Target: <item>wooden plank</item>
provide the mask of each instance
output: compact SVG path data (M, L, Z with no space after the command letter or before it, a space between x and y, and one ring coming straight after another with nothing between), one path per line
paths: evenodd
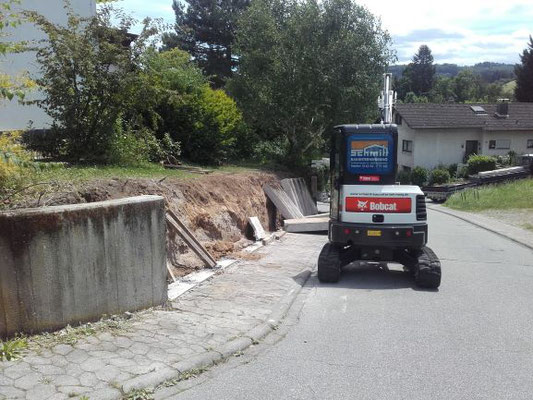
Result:
M300 211L304 216L317 214L318 212L316 204L311 195L303 178L289 178L281 180L281 185L289 197L298 207Z
M173 272L172 271L172 267L171 263L167 260L167 263L166 263L168 275L171 278L173 282L176 282L177 280Z
M294 232L292 233L303 232L310 232L327 231L329 228L329 217L323 217L321 218L305 218L285 220L284 223L284 230L288 232Z
M166 215L167 226L171 229L175 231L193 251L207 266L212 268L216 266L216 261L199 242L189 230L175 215L170 209Z
M299 209L283 190L265 185L263 188L265 192L270 199L274 204L284 218L286 219L303 218L303 215Z
M197 247L203 249L206 255L210 258L212 262L216 264L216 260L209 254L203 245L199 242L195 236L181 220L178 216L178 215L174 213L174 211L169 208L168 207L167 211L180 227L181 229L185 231L190 239L191 240L195 243Z

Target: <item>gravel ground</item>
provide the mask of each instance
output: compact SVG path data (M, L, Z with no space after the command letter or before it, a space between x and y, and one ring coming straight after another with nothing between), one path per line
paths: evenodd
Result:
M486 210L479 213L485 216L496 219L500 222L526 229L533 230L533 208L528 209L522 209L500 210Z

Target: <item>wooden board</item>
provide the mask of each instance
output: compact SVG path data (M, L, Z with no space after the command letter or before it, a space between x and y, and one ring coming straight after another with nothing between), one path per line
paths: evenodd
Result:
M168 209L166 216L167 226L176 233L207 266L212 268L216 266L216 262L212 256L208 252L201 244L187 227L183 224L172 210Z
M303 215L297 206L288 196L282 189L270 187L266 184L263 188L265 192L270 199L274 204L283 217L283 218L288 219L303 218Z
M311 195L303 178L291 178L287 179L283 179L281 182L281 185L291 200L296 204L300 211L304 216L313 215L317 214L318 212L316 204Z

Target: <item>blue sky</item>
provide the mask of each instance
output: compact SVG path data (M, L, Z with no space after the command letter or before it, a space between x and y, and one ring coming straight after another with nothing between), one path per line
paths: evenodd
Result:
M432 49L436 63L446 62L469 65L484 61L515 63L519 61L519 55L527 45L529 34L533 35L533 0L448 0L444 1L420 0L357 0L359 4L366 6L370 11L382 19L383 27L391 33L394 42L393 47L397 53L399 63L408 62L421 44L426 44ZM173 0L122 0L118 4L139 18L147 16L162 18L170 24L175 20L171 6Z

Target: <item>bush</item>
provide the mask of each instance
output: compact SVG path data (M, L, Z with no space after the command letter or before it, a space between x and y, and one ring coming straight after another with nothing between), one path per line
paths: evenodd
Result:
M456 177L460 179L464 179L468 178L468 167L466 166L462 166L464 167L459 168L456 173Z
M396 181L403 185L407 185L411 183L411 173L410 171L402 170L397 172Z
M24 148L21 143L22 132L5 132L0 135L0 196L10 190L16 189L21 186L31 173L31 168L27 168L32 165L30 154Z
M427 181L428 177L428 173L426 169L422 167L418 166L412 170L411 175L411 183L414 185L420 186L424 186Z
M473 155L469 157L467 164L468 174L472 175L476 174L480 172L494 170L496 169L496 158L490 156L482 155Z
M450 164L447 168L448 171L451 178L455 177L457 176L458 168L458 164L454 163L455 164Z
M437 184L444 184L449 182L451 178L450 175L449 171L446 169L436 169L432 171L431 172L429 182L430 185Z

